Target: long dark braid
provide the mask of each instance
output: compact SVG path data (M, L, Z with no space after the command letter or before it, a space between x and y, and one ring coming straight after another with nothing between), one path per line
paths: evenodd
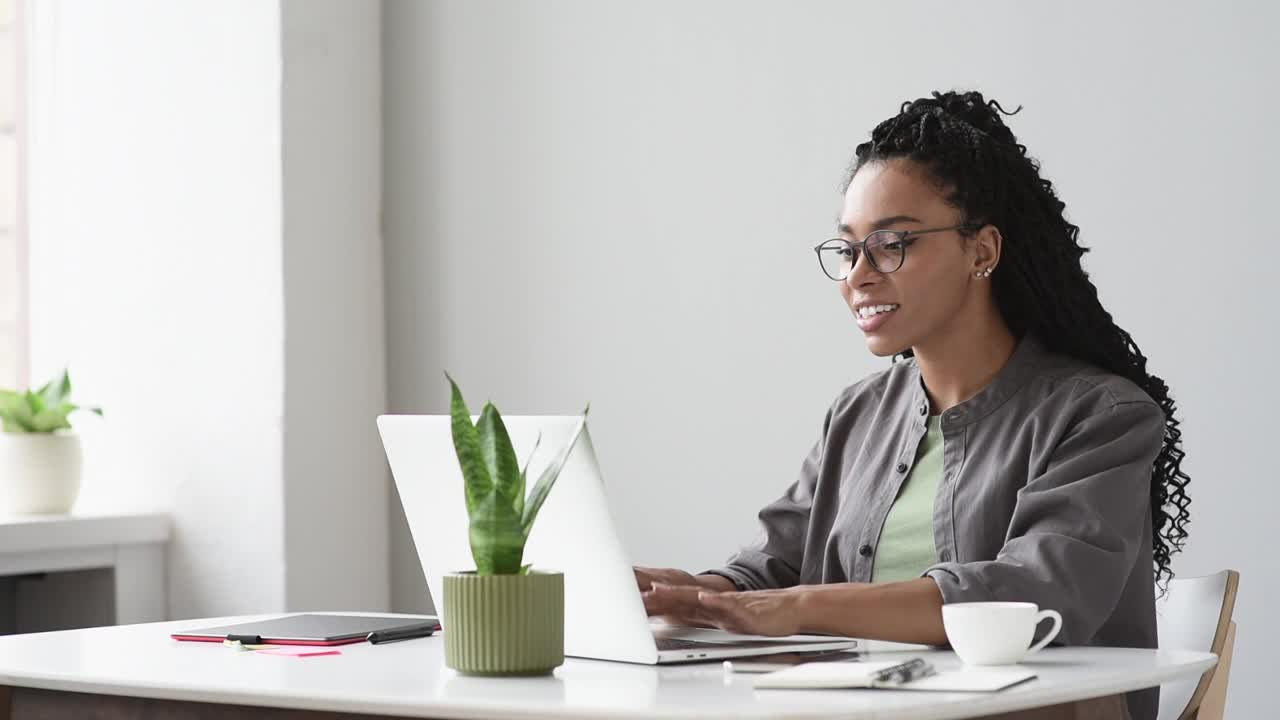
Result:
M1097 290L1080 263L1088 249L1078 243L1079 227L1067 221L1052 183L1039 175L1040 165L1017 140L996 111L1010 115L995 100L985 101L980 92L933 92L931 97L904 102L898 114L874 127L870 141L859 144L844 185L868 162L904 157L928 170L931 180L946 193L947 202L963 212L965 221L976 227L993 223L1004 237L1000 265L991 278L996 305L1013 333L1019 337L1031 330L1052 350L1083 360L1133 381L1163 408L1166 424L1163 446L1153 464L1150 493L1153 524L1153 554L1157 581L1163 590L1172 574L1171 557L1185 545L1189 516L1188 475L1182 471L1181 432L1166 382L1146 370L1147 360L1128 332L1117 326L1099 300Z

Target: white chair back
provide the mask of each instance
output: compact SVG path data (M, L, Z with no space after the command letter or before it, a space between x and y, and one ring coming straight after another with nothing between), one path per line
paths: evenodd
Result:
M1157 601L1158 645L1160 649L1192 650L1206 652L1220 652L1234 605L1235 592L1238 575L1229 569L1211 575L1189 578L1176 578L1170 581L1167 594ZM1210 671L1204 676L1169 682L1161 686L1158 720L1177 720L1183 716L1193 699L1198 703L1197 690L1203 685L1208 686Z

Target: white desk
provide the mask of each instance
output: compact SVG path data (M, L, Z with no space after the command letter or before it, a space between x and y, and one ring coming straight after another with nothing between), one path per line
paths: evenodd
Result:
M873 690L802 691L790 690L753 691L749 675L726 676L717 662L659 668L570 658L551 676L532 678L478 678L458 675L443 666L443 639L435 637L375 646L360 644L342 647L342 655L305 658L256 655L213 644L174 642L167 637L170 631L256 618L246 617L174 622L0 637L0 686L10 686L14 720L37 708L59 707L68 717L123 701L101 696L139 697L115 712L137 718L145 710L160 716L236 718L262 706L385 716L451 718L507 717L518 718L608 717L635 718L747 717L921 719L960 718L1051 705L1152 686L1177 677L1201 674L1217 662L1209 653L1107 649L1057 648L1043 651L1029 664L1040 674L1038 679L999 693L974 694ZM958 664L951 653L937 652L933 659L943 668Z
M163 620L167 615L167 598L165 580L165 549L170 535L170 521L167 516L156 514L130 515L58 515L0 516L0 576L93 569L112 569L114 576L113 598L116 622L122 624ZM99 598L85 598L86 602L99 602Z

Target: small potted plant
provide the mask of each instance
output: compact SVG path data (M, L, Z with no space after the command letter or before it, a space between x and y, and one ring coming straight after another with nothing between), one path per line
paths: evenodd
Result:
M71 402L71 382L65 369L62 374L39 389L22 392L0 389L0 420L3 430L0 434L0 514L69 513L80 491L82 455L79 436L72 432L68 416L79 409L102 415L100 408L83 408Z
M511 442L498 410L487 402L475 424L456 383L445 373L451 386L452 437L465 485L465 499L470 520L469 539L476 570L445 575L443 586L445 665L461 673L485 675L546 675L564 662L564 577L560 572L532 570L522 556L532 526L568 455L564 452L543 471L527 497L525 492L528 461L520 468Z

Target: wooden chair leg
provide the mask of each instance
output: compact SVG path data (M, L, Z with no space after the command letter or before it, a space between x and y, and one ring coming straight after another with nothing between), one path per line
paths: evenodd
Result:
M1223 720L1228 686L1229 674L1233 652L1236 633L1236 625L1233 621L1229 627L1219 658L1219 662L1213 670L1213 675L1205 695L1202 699L1196 714L1192 716L1196 720Z

